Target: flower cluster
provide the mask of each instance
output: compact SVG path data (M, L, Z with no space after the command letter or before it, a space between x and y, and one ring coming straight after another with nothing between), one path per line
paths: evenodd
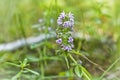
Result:
M66 27L73 27L74 23L74 17L72 13L65 14L65 12L62 12L58 18L57 22L59 26Z
M59 16L57 20L58 28L56 30L58 40L57 38L56 43L62 47L60 48L66 51L68 51L72 50L73 46L74 48L73 42L74 40L71 33L74 25L74 18L73 14L69 12L67 15L65 12L62 12Z

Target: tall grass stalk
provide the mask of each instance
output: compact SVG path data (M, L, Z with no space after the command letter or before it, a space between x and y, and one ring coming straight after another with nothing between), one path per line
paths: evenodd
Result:
M115 65L119 60L120 62L120 57L114 61L103 74L101 75L99 80L103 80L101 79L107 74L109 70L113 68L114 65L115 67Z

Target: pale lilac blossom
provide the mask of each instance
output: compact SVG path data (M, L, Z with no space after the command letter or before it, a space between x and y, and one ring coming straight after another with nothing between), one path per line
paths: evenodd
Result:
M70 36L68 40L68 42L72 43L73 41L73 37Z
M66 21L63 23L63 27L69 27L71 23L69 22L71 21Z
M69 46L66 46L63 48L67 51L69 51L73 49Z
M66 15L64 11L60 14L60 16L59 17L63 19L63 17L64 19Z
M57 22L59 26L60 25L62 24L62 19L58 18Z
M70 12L69 12L68 16L70 19L74 19L74 17L72 13Z
M61 38L57 40L56 41L57 44L61 44L62 43L62 39Z

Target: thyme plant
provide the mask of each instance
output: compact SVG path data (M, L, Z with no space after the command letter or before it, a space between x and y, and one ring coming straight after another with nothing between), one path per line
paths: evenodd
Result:
M60 52L64 55L68 68L74 67L73 74L75 71L75 73L78 77L83 78L86 80L92 80L92 78L89 72L71 55L73 54L82 56L84 55L80 53L75 51L74 48L73 40L74 41L72 34L74 25L74 16L71 12L67 13L66 14L63 10L62 14L61 12L57 20L57 22L58 26L56 30L57 38L56 42L59 46L60 48ZM68 59L70 59L74 62L71 63L70 64Z

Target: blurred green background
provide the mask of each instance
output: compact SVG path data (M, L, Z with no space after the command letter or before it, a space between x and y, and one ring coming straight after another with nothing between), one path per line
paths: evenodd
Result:
M70 12L74 13L75 19L75 32L80 32L84 37L88 38L88 40L84 40L75 38L75 50L79 50L83 52L86 56L94 62L98 64L104 69L106 70L115 60L119 58L120 54L120 7L120 1L118 0L0 0L0 44L7 43L18 40L18 39L27 38L33 36L37 36L37 35L51 32L47 29L52 28L52 32L56 30L57 24L56 20L61 11ZM58 56L56 54L56 46L55 39L49 39L51 40L46 40L42 42L38 43L37 47L31 48L31 46L25 46L19 49L12 51L1 51L0 54L0 79L3 80L11 80L11 79L19 70L19 69L10 65L6 64L6 62L10 62L17 63L21 60L23 61L24 58L28 58L28 61L30 65L28 67L31 69L44 74L43 76L48 75L59 75L57 76L63 75L63 71L66 70L64 61L61 61L56 63L55 59L59 60ZM83 61L83 67L84 65L87 69L95 78L100 76L103 72L98 69L88 62L81 58L78 58ZM23 76L23 80L39 80L39 77L31 74L24 74ZM120 66L118 61L115 65L110 71L111 72L117 69L118 68L120 68ZM53 66L57 64L58 65L56 69L53 73L52 72L48 70L55 67ZM51 57L54 56L54 58L49 60L44 59L40 60L41 59L45 57L49 58ZM43 64L43 66L49 66L46 68L42 67L41 64ZM89 41L89 37L90 35L92 40ZM63 67L62 69L58 68L59 67ZM41 23L40 20L44 20ZM117 78L114 80L118 80ZM69 79L67 80L71 80L73 79Z

